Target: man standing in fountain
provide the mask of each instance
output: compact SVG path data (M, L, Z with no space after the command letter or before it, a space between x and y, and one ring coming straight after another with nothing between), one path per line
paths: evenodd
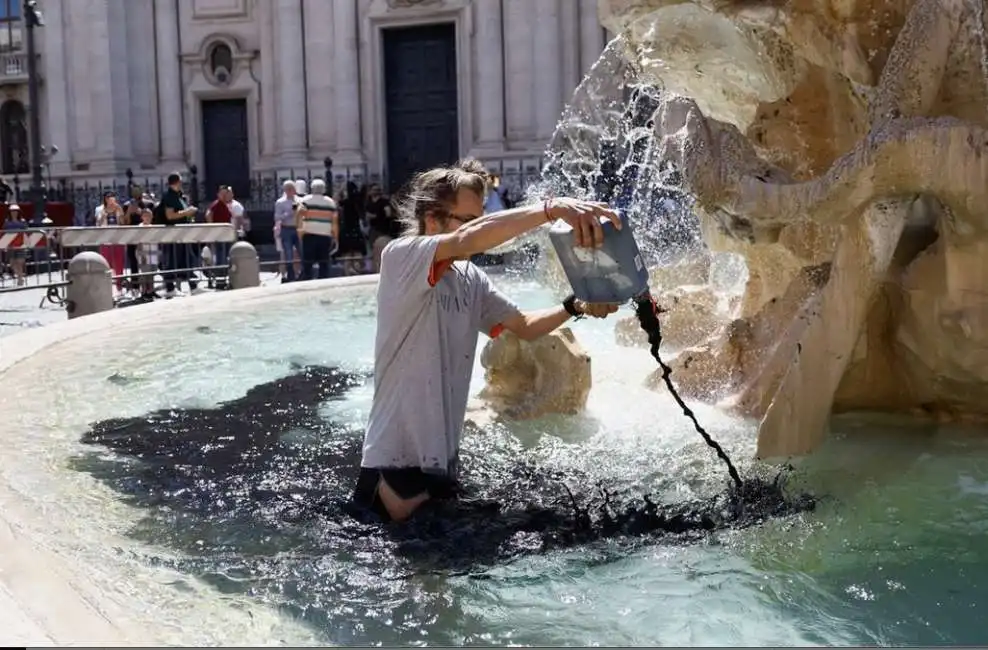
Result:
M564 198L483 215L488 176L480 162L466 159L451 167L440 167L417 175L400 207L406 235L390 242L383 251L378 294L374 397L364 442L361 469L354 495L355 506L372 510L386 520L403 521L429 500L455 497L459 448L479 332L495 337L505 329L528 341L548 334L572 318L587 315L602 318L618 309L615 304L587 305L571 296L557 307L525 313L494 287L485 273L469 261L470 257L495 247L544 224L561 219L574 228L575 246L592 247L602 245L601 217L609 218L620 228L619 216L603 204Z

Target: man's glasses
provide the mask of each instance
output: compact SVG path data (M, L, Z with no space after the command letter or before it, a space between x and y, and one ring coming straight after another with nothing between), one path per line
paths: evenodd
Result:
M458 215L450 213L446 213L445 215L448 219L452 219L464 224L465 224L470 222L480 217L473 215Z

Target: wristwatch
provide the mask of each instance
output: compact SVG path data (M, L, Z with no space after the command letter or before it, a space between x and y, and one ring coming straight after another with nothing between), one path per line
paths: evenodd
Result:
M562 304L565 310L569 315L578 320L584 318L584 314L577 309L575 304L577 299L576 299L575 295L570 295L564 300Z

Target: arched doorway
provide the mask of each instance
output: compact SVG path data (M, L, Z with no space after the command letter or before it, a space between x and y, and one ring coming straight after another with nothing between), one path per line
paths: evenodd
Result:
M8 100L0 106L0 168L3 174L27 174L30 169L26 120L27 116L24 104L17 100Z

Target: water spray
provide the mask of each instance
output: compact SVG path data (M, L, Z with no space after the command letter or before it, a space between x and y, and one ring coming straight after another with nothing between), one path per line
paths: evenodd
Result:
M660 367L666 388L707 445L711 447L726 467L735 488L734 496L740 500L745 496L744 482L731 459L721 446L705 429L674 387L671 377L672 369L662 358L659 351L662 339L659 316L663 311L657 304L648 285L649 278L638 246L629 223L619 230L608 218L600 220L604 234L602 247L595 249L573 247L573 228L561 220L550 227L549 235L576 298L588 303L611 303L616 304L633 303L639 323L648 338L651 354Z

